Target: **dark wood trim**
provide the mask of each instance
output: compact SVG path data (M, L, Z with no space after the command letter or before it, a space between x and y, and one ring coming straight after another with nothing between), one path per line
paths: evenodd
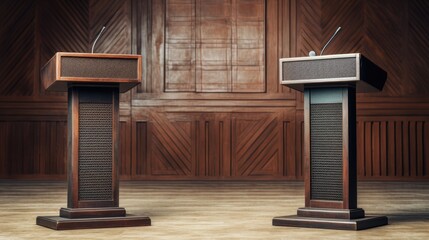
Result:
M315 208L326 208L343 209L348 209L344 207L345 203L343 199L343 201L334 201L320 200L316 200L310 199L310 202L308 207ZM311 196L310 194L309 199Z
M304 157L303 155L304 167L305 201L305 207L312 207L311 200L311 164L310 157L311 153L310 146L310 133L311 129L310 128L310 90L306 89L304 93L304 142L303 140L304 146L303 145L304 151Z
M79 91L75 88L69 88L69 95L68 93L69 101L68 128L68 177L68 201L67 208L78 208L78 188L79 184L78 179L78 159L79 145L78 141L79 119Z
M120 130L119 107L119 88L111 88L111 94L112 98L111 102L113 106L112 107L112 124L113 122L112 131L112 142L113 140L112 149L112 157L113 155L112 164L112 180L113 200L112 207L119 207L119 165L120 157L119 153L120 149L119 143L120 139L119 130Z

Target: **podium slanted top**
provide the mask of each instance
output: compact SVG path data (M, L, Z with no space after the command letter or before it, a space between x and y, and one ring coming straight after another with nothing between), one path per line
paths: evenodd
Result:
M78 53L64 52L58 52L41 68L41 78L44 88L48 91L67 91L69 84L102 85L110 84L118 86L121 93L125 92L141 83L142 73L142 58L140 55L122 54Z
M349 54L341 54L307 57L283 58L279 60L279 74L281 84L285 85L296 90L303 92L305 87L314 87L337 86L351 84L356 84L356 92L372 92L381 91L387 78L387 73L381 68L359 53L353 53Z

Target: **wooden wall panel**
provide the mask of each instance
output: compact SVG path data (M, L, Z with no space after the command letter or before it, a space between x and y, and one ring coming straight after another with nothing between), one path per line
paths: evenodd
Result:
M0 87L0 96L32 96L34 89L35 72L37 72L37 68L34 67L36 62L35 39L35 2L28 0L20 0L16 1L0 1L0 7L2 16L0 19L0 44L0 78L1 82Z
M39 49L36 48L39 52L40 65L36 64L36 69L35 74L39 88L36 95L41 95L60 96L65 97L67 93L49 92L45 92L43 85L40 81L39 74L40 68L45 65L50 58L57 52L89 52L88 23L88 4L86 0L80 0L74 1L70 0L64 1L57 1L41 0L37 2L38 18L33 21L39 24L36 34L38 34L38 38L36 38Z
M196 86L195 81L196 41L195 37L196 33L196 17L195 19L196 4L194 0L182 1L178 1L170 0L166 2L166 47L165 51L166 55L165 91L179 91L194 92Z
M131 0L123 0L119 1L111 0L85 0L89 6L89 20L86 22L90 25L87 34L89 35L90 43L88 51L91 51L94 42L104 25L106 27L94 47L94 53L132 54L132 36L131 32L132 28L132 19ZM130 98L130 93L128 92L120 95L120 99L123 109L125 104L129 105Z
M381 121L368 119L358 120L357 126L358 146L358 177L362 179L378 179L382 178L387 179L395 179L418 178L424 177L428 175L426 166L429 162L428 153L424 146L428 140L429 135L427 135L428 119L423 119L419 118L398 120L392 119Z
M66 122L62 121L48 121L44 122L36 121L0 121L0 128L2 135L0 146L0 167L1 165L0 176L3 178L14 178L22 176L33 178L52 178L56 179L64 177L66 172L66 157L67 151L66 147L67 139Z
M88 4L86 0L51 1L47 0L41 0L38 4L40 23L40 42L41 46L40 59L41 66L43 66L55 53L60 51L69 52L89 52L88 23Z
M318 54L320 54L322 43L322 28L321 23L322 7L321 0L304 0L302 1L297 1L297 5L296 22L297 27L296 32L297 32L296 37L297 44L296 49L296 56L308 56L309 51L314 50Z
M179 116L152 113L151 116L152 120L149 124L148 141L148 168L150 176L194 176L195 174L196 153L195 149L196 145L195 139L196 130L194 121L185 115L179 114Z
M429 65L429 60L427 57L429 53L429 27L427 23L429 14L429 2L422 0L414 0L409 3L408 16L408 35L407 50L408 57L406 58L409 62L408 66L407 77L409 84L408 93L411 95L416 95L425 96L429 91L427 68Z
M57 1L39 0L33 1L19 0L17 1L1 1L0 6L0 57L1 61L0 76L0 123L2 131L0 132L2 144L0 164L1 168L0 173L1 178L25 178L54 179L65 178L67 145L66 132L66 119L67 115L65 93L46 93L41 87L39 74L40 68L56 51L64 51L80 52L88 50L89 41L88 24L89 8L87 0L70 1L72 0Z
M148 157L147 159L148 151L148 145L147 141L148 135L148 125L147 121L138 121L133 124L133 133L132 131L133 136L132 138L133 142L132 147L133 147L132 151L133 155L132 161L133 171L131 176L144 176L148 175L149 171L148 166Z
M166 36L165 53L165 91L171 92L265 92L265 73L264 69L265 63L264 51L265 45L265 5L262 0L240 1L196 1L190 0L186 1L166 0L166 7L165 32Z
M133 172L132 157L131 155L132 149L131 123L129 118L126 120L121 120L120 123L120 145L119 149L120 149L119 155L120 153L119 170L121 178L125 179L130 178Z
M135 141L137 152L135 160L136 170L132 179L250 179L254 178L263 179L269 179L275 177L295 178L294 145L294 129L295 123L293 118L285 118L285 111L278 112L266 109L264 113L260 112L251 112L245 109L241 111L225 112L182 112L168 111L164 112L152 111L143 117L136 115L137 120L135 124Z
M113 53L130 54L132 49L131 44L132 40L131 31L131 0L125 0L117 1L113 0L86 0L89 4L89 33L91 46L104 25L105 26L105 30L99 39L94 49L94 52L103 53Z
M378 64L388 72L388 79L381 94L364 94L375 96L410 96L423 95L429 93L429 85L427 79L427 61L429 32L427 25L422 23L428 21L429 6L426 1L372 1L368 0L342 1L337 0L333 1L323 0L322 5L321 25L322 31L322 45L326 43L337 27L341 26L342 30L326 50L325 54L360 52ZM313 7L312 3L318 1L302 1L304 13L310 13L309 9L318 9L318 7ZM314 33L303 37L306 41L310 41L319 35ZM303 21L307 24L309 14L305 14L305 18L297 21ZM305 55L308 51L304 51L300 54ZM319 50L324 46L320 45Z
M229 113L216 113L214 114L198 114L196 117L197 136L196 137L198 142L196 146L197 156L197 167L196 176L202 176L223 178L232 176L231 161L231 140L230 136L231 130L231 117Z
M297 178L302 179L304 179L304 128L304 124L303 117L301 114L296 120L296 132L295 137L296 135L296 140L294 145L296 153L295 155L296 167L296 171L295 173Z
M232 145L231 143L233 174L236 176L279 176L283 175L283 153L281 144L283 140L283 123L279 114L255 113L241 113L232 115Z
M230 0L214 1L192 0L126 0L122 1L104 0L55 1L41 0L9 0L0 2L0 55L1 63L0 74L0 178L64 178L66 145L61 139L65 136L66 106L65 94L47 93L41 88L39 77L40 66L57 51L89 51L93 40L104 24L107 28L96 47L96 52L134 53L143 55L143 83L135 90L121 96L121 157L120 170L122 179L188 179L192 180L207 179L303 179L303 139L302 94L280 85L278 79L278 59L282 57L305 56L311 50L319 52L336 28L342 25L342 30L326 50L326 54L354 52L361 52L387 70L389 76L383 93L358 94L358 174L360 179L397 180L429 179L428 145L429 87L428 55L429 31L428 27L429 5L425 0L370 1L366 0L341 1L337 0ZM19 149L24 147L31 150L24 152Z
M282 165L283 153L281 148L282 138L282 123L279 114L247 113L249 114L234 114L232 117L232 142L231 147L232 155L231 159L233 168L232 170L234 175L243 176L274 176L282 174L283 164Z

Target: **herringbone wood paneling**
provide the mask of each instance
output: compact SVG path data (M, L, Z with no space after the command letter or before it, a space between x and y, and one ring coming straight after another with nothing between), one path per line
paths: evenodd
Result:
M94 52L105 53L114 53L131 54L131 0L125 0L117 1L113 0L89 0L90 14L90 30L89 28L91 44L94 42L98 34L104 25L106 28L95 47Z
M388 79L382 92L371 96L410 96L423 95L429 93L429 85L427 79L428 74L426 67L428 63L428 26L424 23L429 21L429 7L427 1L392 1L384 0L380 1L360 0L351 1L329 0L302 0L297 2L297 22L298 30L297 51L299 56L306 56L310 50L320 51L324 45L339 26L343 27L338 35L326 49L325 54L360 52L378 64L388 72Z
M232 117L232 142L231 146L232 152L232 158L233 174L237 176L274 176L282 174L283 164L283 154L281 145L283 138L282 120L278 114L249 113L251 114L234 114Z
M196 140L195 136L196 132L195 123L192 119L180 119L169 119L165 114L152 113L152 120L149 126L148 146L149 154L149 166L150 175L162 175L193 176L195 175L195 164L196 158L195 154Z
M321 50L338 27L342 27L338 35L325 50L324 54L349 53L358 52L362 52L364 36L364 19L367 15L364 15L364 0L348 1L333 1L323 0L322 3L321 25L322 29L322 45L320 47Z
M40 1L39 5L40 13L41 61L42 66L57 52L61 51L66 52L88 52L89 48L88 27L88 3L84 0L68 0L64 1Z
M34 20L35 16L35 2L28 0L19 0L15 1L0 1L0 15L1 13L0 22L0 96L32 96L35 76L38 71L34 68L35 62L35 24Z
M89 28L88 8L88 4L86 0L76 0L54 1L42 0L38 2L39 16L39 28L38 33L40 36L40 68L57 52L89 52L89 36L88 32ZM41 95L60 95L65 96L65 93L47 93L43 88L43 84L39 83ZM36 74L40 74L38 70Z
M322 15L321 0L304 0L302 1L297 1L297 15L296 19L297 23L297 36L296 34L297 42L297 51L296 49L297 56L308 56L309 51L313 50L317 53L319 53L322 45L322 29L320 20Z
M429 92L429 78L428 74L429 58L426 56L429 56L429 25L427 24L429 21L429 2L422 0L414 0L409 2L408 21L408 32L409 36L407 46L407 55L408 53L407 61L409 61L407 75L408 84L407 92L413 95L426 96Z
M407 35L404 23L407 23L407 9L403 1L396 4L390 4L386 1L366 1L364 10L365 12L365 32L361 36L364 40L364 44L362 52L386 70L388 74L388 79L383 90L383 94L397 96L410 94L407 89L409 83L405 83L402 79L407 78L407 65L410 63L406 60L408 53L406 53Z

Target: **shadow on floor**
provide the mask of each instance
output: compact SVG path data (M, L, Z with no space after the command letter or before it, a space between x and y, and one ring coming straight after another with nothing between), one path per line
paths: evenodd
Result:
M387 215L387 216L389 220L389 224L391 224L403 222L415 222L420 221L418 222L424 221L428 221L429 223L429 213L398 213L396 214L391 214Z

